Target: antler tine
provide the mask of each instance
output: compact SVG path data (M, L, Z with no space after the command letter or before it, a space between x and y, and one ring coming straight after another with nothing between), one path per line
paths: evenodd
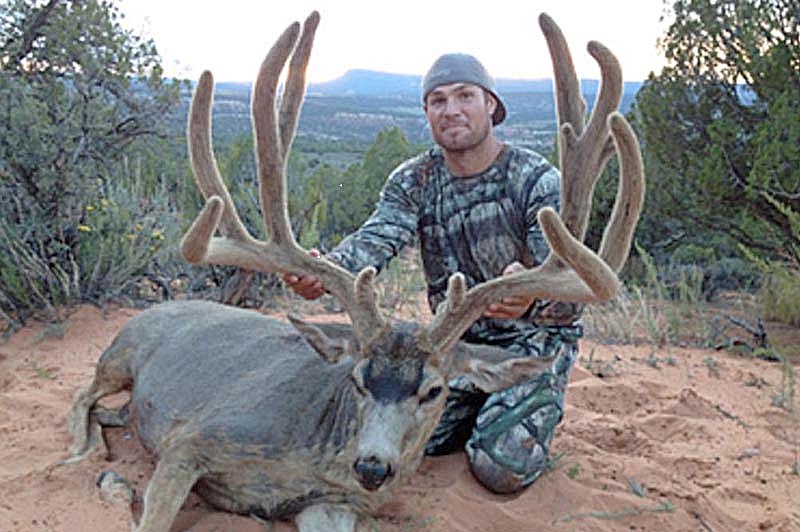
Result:
M315 11L309 15L304 23L300 39L296 47L289 66L289 71L281 100L279 123L282 149L284 154L288 154L295 134L299 114L305 91L305 77L315 34L320 18L319 13Z
M609 118L609 124L620 163L620 176L616 198L610 220L605 229L599 250L600 256L613 270L619 272L627 261L636 225L644 200L645 189L644 176L644 169L641 152L634 132L627 120L620 113L612 113Z
M288 151L284 147L284 143L276 121L276 103L279 78L287 60L295 48L300 29L299 23L294 23L287 28L272 47L262 63L253 88L252 105L252 121L254 130L259 181L260 198L265 229L270 240L277 243L286 242L294 245L294 239L289 222L285 185L285 175Z
M188 130L190 160L196 183L205 198L216 196L222 200L225 206L221 221L223 234L234 236L242 236L248 233L239 218L230 196L221 178L213 152L211 138L211 110L213 98L214 79L210 71L204 71L198 81L190 108Z
M219 174L211 146L211 102L213 91L213 80L209 72L202 75L194 95L188 134L191 160L197 184L206 199L206 204L182 241L181 250L185 258L193 263L211 263L237 266L261 272L301 273L320 277L330 293L336 297L351 317L355 334L363 350L387 328L378 308L374 284L375 270L368 268L355 276L330 261L313 257L296 243L289 220L286 204L286 164L303 98L305 75L319 15L314 11L306 20L301 37L299 23L291 24L276 41L261 66L253 91L252 112L262 212L268 238L266 242L254 239L241 223L229 194ZM289 74L281 105L279 123L275 104L280 74L291 55ZM223 236L213 237L218 228Z
M607 117L618 109L622 99L623 81L621 67L616 57L607 47L596 41L590 41L587 46L588 51L598 64L601 71L601 81L598 94L586 130L586 136L593 141L602 140L603 136L608 137L608 130ZM597 142L595 147L599 150L605 147L603 142ZM601 170L606 161L601 159L599 163ZM596 143L591 143L593 147Z
M538 214L539 224L551 249L551 254L541 266L481 283L465 292L464 277L459 274L451 276L445 301L438 308L430 326L420 333L420 339L429 351L443 358L474 320L478 319L488 305L505 297L523 294L534 298L586 303L601 302L613 298L621 284L616 274L626 261L643 201L644 187L643 166L636 136L624 117L616 111L621 100L622 78L618 61L608 49L596 42L591 42L587 48L600 65L602 76L601 88L588 124L584 124L585 103L581 95L571 56L561 31L549 16L542 14L539 21L549 46L555 72L559 130L559 150L562 181L562 201L560 213L545 207ZM613 212L605 231L599 255L582 244L589 217L594 186L615 147L621 166L620 182Z
M554 78L558 124L559 128L566 123L572 124L577 136L583 132L586 103L582 96L572 57L563 34L552 18L542 12L539 17L539 25L545 37L554 66Z

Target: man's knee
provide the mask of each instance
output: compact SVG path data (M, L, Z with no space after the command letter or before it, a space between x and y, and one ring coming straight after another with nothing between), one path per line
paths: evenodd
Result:
M552 379L544 376L524 386L499 393L490 398L482 410L466 447L472 471L476 478L490 490L499 493L514 493L533 483L546 468L548 452L556 428L562 416L560 395L552 386Z
M497 456L492 456L483 449L475 446L471 440L466 447L472 473L480 483L493 492L501 494L509 494L519 492L534 482L546 468L547 462L547 451L541 445L535 445L534 449L528 451L521 463L514 464L499 460Z

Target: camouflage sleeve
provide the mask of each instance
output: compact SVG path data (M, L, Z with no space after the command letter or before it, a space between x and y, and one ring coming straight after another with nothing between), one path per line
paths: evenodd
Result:
M537 213L542 207L549 206L558 211L560 206L561 180L559 170L551 166L540 177L531 190L527 198L526 221L528 229L527 234L527 243L536 264L541 264L551 252L537 219ZM545 300L536 300L529 310L525 319L530 322L543 326L573 325L579 319L584 306L580 304Z
M380 272L397 253L414 238L417 228L417 217L419 209L416 173L413 166L404 164L392 172L382 190L375 210L367 220L357 231L348 236L327 255L331 259L349 271L355 273L368 266L375 266Z
M539 178L527 194L526 201L525 219L527 226L527 244L536 265L543 263L549 254L549 247L537 219L537 215L540 209L548 206L558 211L560 206L560 172L548 164L548 168Z

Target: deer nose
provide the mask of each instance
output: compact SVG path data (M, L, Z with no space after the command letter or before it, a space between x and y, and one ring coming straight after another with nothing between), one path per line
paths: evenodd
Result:
M389 463L385 463L376 456L371 456L367 458L359 458L354 465L354 469L358 480L362 487L370 491L374 491L381 487L387 480L393 476L395 472Z

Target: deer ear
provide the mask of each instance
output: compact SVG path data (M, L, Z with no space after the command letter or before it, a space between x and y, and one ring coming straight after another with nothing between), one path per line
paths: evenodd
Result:
M552 366L555 357L542 358L530 357L522 357L501 348L490 346L482 346L460 342L452 349L453 361L450 372L451 376L462 375L484 392L491 393L525 382L546 371Z
M287 317L300 334L309 344L322 358L331 363L336 363L345 355L352 352L351 342L345 338L330 337L320 328L300 318L293 313L289 313Z

